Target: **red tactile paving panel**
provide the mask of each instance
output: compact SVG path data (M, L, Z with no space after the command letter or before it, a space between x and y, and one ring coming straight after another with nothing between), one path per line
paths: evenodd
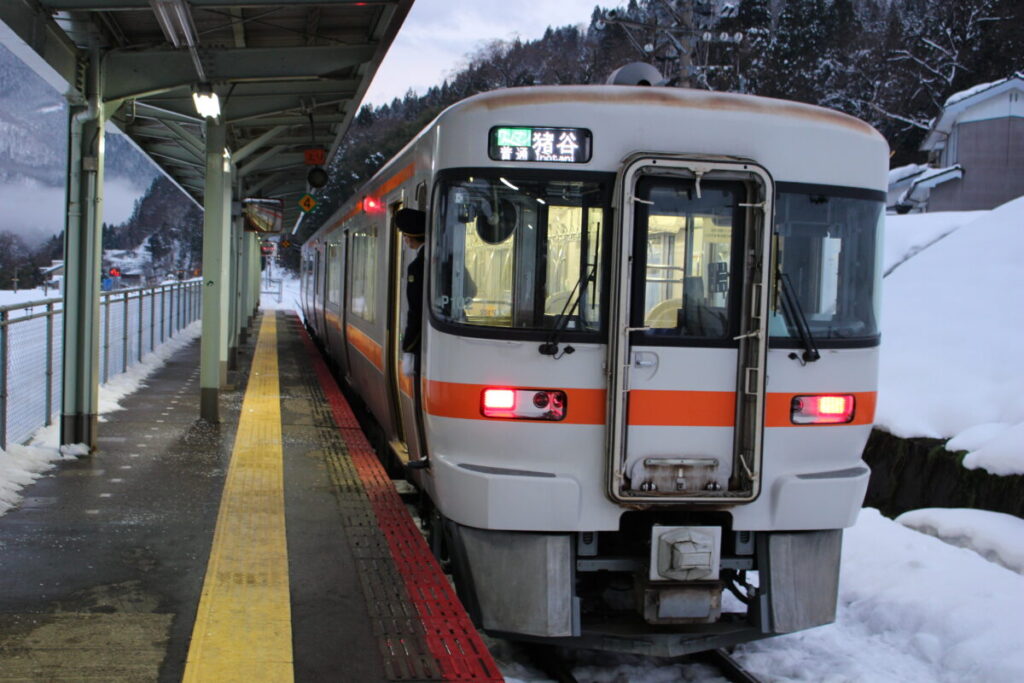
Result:
M441 672L444 681L503 681L503 677L489 652L483 644L464 609L381 465L329 371L305 330L300 329L323 392L375 515L377 525L386 538L394 564L414 605L426 636L427 645ZM397 637L387 640L387 661L409 663L410 670L388 672L396 679L416 678L426 674L416 663L422 653L415 652L413 639ZM368 566L369 573L380 575Z

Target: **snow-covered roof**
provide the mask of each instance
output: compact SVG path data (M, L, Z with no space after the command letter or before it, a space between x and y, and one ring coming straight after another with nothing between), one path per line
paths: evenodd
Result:
M888 185L890 191L908 183L908 182L928 169L927 165L919 164L911 164L890 169L888 176Z
M1000 95L1010 90L1019 90L1024 92L1024 72L1018 72L1010 77L993 82L980 84L954 94L947 98L942 112L937 118L933 119L931 128L921 144L920 149L925 151L933 149L939 144L944 142L957 119L965 110L981 101Z
M927 200L931 188L937 185L948 181L963 178L963 167L957 164L950 167L927 169L915 177L906 190L902 193L897 201L897 205L918 204Z

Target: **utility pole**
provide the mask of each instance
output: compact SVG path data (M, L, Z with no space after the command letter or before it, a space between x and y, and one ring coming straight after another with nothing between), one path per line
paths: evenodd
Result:
M714 0L660 0L649 6L653 13L642 20L630 17L618 10L609 10L602 13L598 29L605 25L617 25L621 27L627 39L644 60L656 60L669 63L677 60L677 76L667 84L683 87L707 87L707 79L703 72L712 66L707 63L710 43L740 43L744 36L740 33L730 35L725 33L715 34L712 30L719 19L735 16L735 9L729 5L719 7ZM703 64L694 64L694 54L704 54ZM662 73L670 73L667 63Z

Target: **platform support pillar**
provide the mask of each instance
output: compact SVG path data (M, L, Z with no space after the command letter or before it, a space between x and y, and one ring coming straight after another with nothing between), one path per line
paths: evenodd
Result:
M203 236L203 298L200 369L200 417L210 422L220 422L219 393L227 384L227 375L230 290L230 265L231 163L226 147L226 125L220 121L207 120L206 129L206 164Z
M261 280L262 276L261 263L261 248L259 236L254 234L252 238L250 254L251 262L251 271L253 275L251 282L250 296L251 298L249 314L254 321L258 314L261 292Z
M100 54L94 50L85 72L86 102L71 102L69 108L69 131L64 242L65 268L63 295L63 346L61 444L86 444L92 453L97 447L99 366L100 272L102 265L102 216L105 108L102 98L102 86L99 66Z

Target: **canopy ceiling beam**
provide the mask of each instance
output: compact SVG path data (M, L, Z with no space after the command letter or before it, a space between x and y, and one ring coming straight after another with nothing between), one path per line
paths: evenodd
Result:
M201 52L208 76L212 82L237 82L282 79L320 78L357 66L373 58L377 45L372 42L360 45L265 48L235 48L217 49L203 48ZM187 51L167 49L115 50L108 53L104 60L104 74L107 85L105 99L112 100L136 97L190 85L198 80L190 55Z

